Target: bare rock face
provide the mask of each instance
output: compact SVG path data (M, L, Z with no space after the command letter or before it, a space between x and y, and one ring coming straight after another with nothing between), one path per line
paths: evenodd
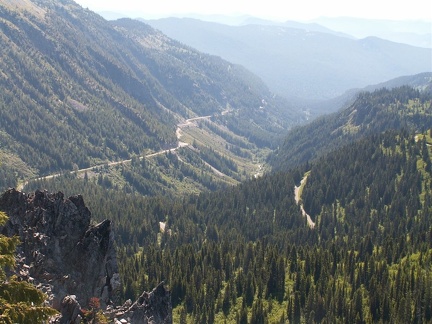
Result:
M73 296L67 295L69 296L64 297L62 302L61 305L61 317L55 320L54 323L64 324L79 323L79 316L80 316L82 312L81 307L76 299L76 296L72 295Z
M80 195L67 198L61 193L49 193L45 191L37 191L33 194L25 194L14 189L10 189L0 196L0 210L6 212L9 217L7 224L0 228L0 233L9 236L18 235L22 243L17 250L17 263L16 272L19 277L33 283L48 295L50 305L60 311L61 315L52 319L51 323L67 324L80 323L83 313L81 306L86 307L91 299L96 297L100 306L113 323L123 323L138 324L155 323L172 324L172 310L170 293L162 283L150 293L144 292L135 303L128 302L121 306L116 306L118 293L120 288L120 281L110 221L106 220L98 224L90 225L91 214Z
M45 191L37 191L33 194L25 194L14 189L10 189L0 196L0 209L8 214L10 220L0 231L7 236L18 235L23 243L19 245L17 252L19 275L25 279L32 281L42 290L48 294L50 304L55 308L61 311L61 303L66 295L75 295L78 303L82 305L87 305L91 297L100 298L102 308L112 303L120 286L120 282L111 229L111 222L106 220L96 225L90 225L91 213L84 203L82 196L74 196L65 199L61 192L52 194Z
M172 313L171 296L170 292L165 289L163 281L149 293L145 292L140 296L136 302L131 305L127 303L122 307L115 310L114 319L114 323L141 324L172 324Z

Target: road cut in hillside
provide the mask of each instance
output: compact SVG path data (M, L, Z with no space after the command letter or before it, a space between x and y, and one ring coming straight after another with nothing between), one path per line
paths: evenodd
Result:
M106 163L101 165L97 165L87 168L71 171L68 173L73 174L81 174L86 172L93 171L100 167L107 166L113 166L125 163L130 163L133 159L124 159L126 160L114 161ZM213 116L204 116L200 117L196 117L189 119L185 120L185 122L177 125L178 127L176 131L177 138L180 139L181 135L181 130L183 127L196 126L196 125L193 121L211 118ZM143 156L139 157L139 159L148 158L163 154L174 151L182 147L188 146L190 144L183 142L179 141L176 147L171 148L160 151ZM25 186L31 181L44 180L55 178L63 174L61 173L57 173L49 175L26 181L17 186L17 191L22 191Z
M308 174L307 172L301 181L299 186L295 186L294 189L295 200L297 205L301 204L300 205L300 208L303 216L306 217L309 226L312 230L315 226L315 224L312 220L309 214L307 214L302 203L301 202L301 190L304 186L307 180Z

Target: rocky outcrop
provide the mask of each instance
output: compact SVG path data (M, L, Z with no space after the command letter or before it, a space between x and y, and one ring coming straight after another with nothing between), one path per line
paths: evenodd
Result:
M154 289L150 293L144 292L135 303L131 304L130 302L117 309L112 313L111 317L114 323L118 324L122 323L129 324L160 324L158 323L168 324L172 324L172 314L171 295L169 291L165 289L163 281Z
M0 227L0 233L9 236L18 235L22 243L18 246L16 274L24 280L32 282L48 295L50 305L60 311L61 315L50 322L59 324L79 323L84 313L80 306L87 308L90 300L96 299L100 307L113 323L125 323L136 324L157 323L172 324L172 310L170 293L161 282L151 293L144 292L134 304L130 301L121 306L116 306L120 283L119 275L110 220L105 220L98 224L91 224L91 214L80 195L64 198L63 192L49 193L45 191L37 191L31 194L25 194L14 189L10 189L0 196L0 210L8 213L9 219L5 226Z
M77 323L81 322L79 320L80 316L82 313L81 307L77 300L75 295L70 295L72 296L67 295L69 296L64 297L62 302L60 312L61 310L61 316L54 320L53 323L66 324Z
M42 290L48 294L50 304L59 311L64 297L70 295L75 295L78 303L86 306L91 297L100 298L102 308L112 303L120 286L118 269L114 247L110 221L106 220L98 224L90 224L91 213L84 203L82 196L76 196L65 198L61 192L55 193L49 193L45 191L37 191L33 194L25 194L14 189L10 189L0 196L0 209L8 214L9 220L5 226L0 230L5 236L18 235L22 242L19 246L17 252L17 264L18 274L24 279L32 281Z

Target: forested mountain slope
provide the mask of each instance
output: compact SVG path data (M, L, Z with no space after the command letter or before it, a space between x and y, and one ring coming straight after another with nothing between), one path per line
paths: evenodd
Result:
M348 143L368 135L380 133L390 129L405 129L409 131L421 131L432 127L432 93L429 88L432 80L428 79L420 91L411 87L405 86L394 88L390 90L384 88L370 92L363 92L359 94L354 102L348 107L335 113L321 117L306 125L298 127L289 132L282 145L270 158L270 162L275 170L291 168L300 164L313 160L319 156L334 150Z
M226 190L173 200L160 197L146 198L107 191L90 184L84 186L79 180L71 181L69 187L59 184L69 194L79 191L89 198L88 204L95 217L109 217L115 225L125 298L131 297L164 279L171 289L175 321L192 323L227 322L317 322L427 322L432 320L432 278L429 270L432 264L431 171L431 130L416 134L405 131L393 131L370 136L336 150L314 162L292 171L269 174ZM301 202L315 223L313 230L307 223L294 199L294 188L306 175L306 182L301 191ZM58 190L54 183L45 183L49 190Z
M1 175L13 182L17 178L98 164L104 165L79 177L73 174L29 182L26 191L42 188L52 191L62 191L67 196L81 194L96 220L110 219L115 236L124 297L133 299L163 281L170 287L176 323L216 323L355 322L411 323L432 321L432 195L431 153L432 137L431 94L407 87L364 93L348 109L316 121L307 128L297 129L280 149L274 161L281 170L218 190L176 197L171 193L191 184L191 179L200 178L202 187L216 189L220 187L207 172L242 181L233 157L252 159L256 151L270 149L279 135L293 122L282 100L274 97L258 79L242 68L179 44L147 26L132 20L108 22L68 0L0 1L1 79L0 111ZM189 145L166 151L178 144L179 134L190 141ZM302 205L315 225L311 227L302 214ZM131 161L113 165L108 162L127 158ZM218 150L221 146L234 155L223 155ZM295 189L300 183L299 200L295 199Z
M252 146L254 139L259 139L259 147L271 146L276 136L285 131L295 116L284 101L274 97L260 80L245 69L218 58L203 54L172 40L143 23L128 21L109 22L69 0L25 0L17 2L0 0L0 147L3 163L11 166L6 176L15 186L17 179L86 167L109 162L177 146L178 138L176 134L177 124L191 117L212 115L230 131L246 137Z

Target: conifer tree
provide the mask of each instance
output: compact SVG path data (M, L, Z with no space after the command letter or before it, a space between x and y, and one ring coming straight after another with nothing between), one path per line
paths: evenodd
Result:
M10 238L0 234L0 323L20 323L24 324L29 323L40 323L46 320L51 316L56 314L55 310L49 307L44 306L45 295L39 290L28 282L22 281L18 281L15 276L6 276L6 268L11 268L15 266L15 261L14 254L16 247L19 243L19 238L15 236ZM4 212L0 212L0 226L4 225L7 220L7 216Z

